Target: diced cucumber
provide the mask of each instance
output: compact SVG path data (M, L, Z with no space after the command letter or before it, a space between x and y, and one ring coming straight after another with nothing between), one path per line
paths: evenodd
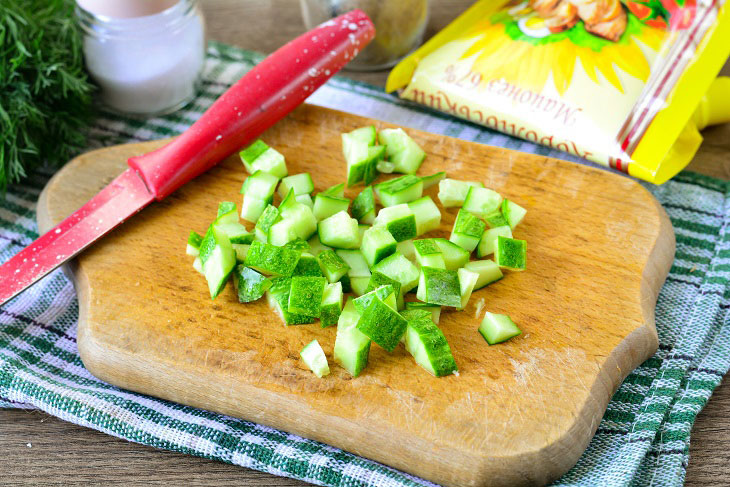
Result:
M358 141L363 142L368 146L375 146L377 138L377 134L375 126L371 125L372 126L365 126L354 130L348 133L353 139Z
M199 273L204 275L204 273L201 260L200 261L200 257L195 257L194 261L193 262L193 268Z
M300 195L295 195L295 200L300 203L303 204L311 209L313 209L314 204L312 199L310 195L308 194L304 194Z
M485 223L478 217L463 209L460 209L452 229L452 232L449 241L455 243L471 253L476 248L485 230Z
M419 302L408 302L404 304L406 305L406 310L421 310L428 311L432 320L435 324L439 323L441 311L441 306L427 303Z
M367 224L372 224L375 218L375 205L373 187L368 186L355 198L352 204L352 216L360 222Z
M347 275L351 277L370 277L371 273L369 268L367 262L359 250L353 250L339 249L335 251L338 257L339 257L346 263L349 268Z
M360 246L362 242L362 238L366 230L367 231L370 227L371 229L371 225L362 224L358 224L359 242L358 247Z
M343 153L347 166L348 171L347 186L352 186L357 183L366 179L366 174L370 172L369 164L376 165L378 161L373 161L370 157L371 151L368 149L375 144L376 135L374 126L369 127L364 127L341 135L342 141Z
M295 196L311 194L314 189L313 181L309 173L300 173L282 178L282 179L278 188L278 193L282 198L286 197L290 190L294 191Z
M229 237L230 242L233 244L249 244L254 240L254 235L247 230L245 226L237 222L233 223L228 223L220 224L216 223L217 228ZM237 213L235 213L236 219L238 219Z
M378 168L386 153L386 147L381 145L375 145L377 146L368 147L368 158L365 164L365 168L363 180L364 184L368 185L375 181L379 173Z
M425 151L409 136L401 128L385 129L378 132L378 141L386 146L386 157L394 166L394 172L398 172L406 174L415 174L421 165L426 156Z
M191 231L188 238L186 248L186 254L195 257L199 256L199 250L203 237L195 231Z
M399 281L377 271L373 271L368 283L365 293L371 292L379 287L386 285L391 285L395 291L396 301L396 309L404 309L403 295L405 294L401 290L401 284Z
M512 201L508 199L504 199L501 206L502 214L510 227L513 229L520 223L526 214L527 210Z
M384 285L362 295L354 300L355 309L361 314L369 307L373 299L379 299L396 311L397 309L396 292L393 285Z
M397 243L396 252L398 252L405 256L408 260L414 263L416 262L415 251L414 245L412 239L408 239Z
M407 321L426 318L429 319L431 318L431 312L426 310L412 309L407 308L399 312L401 315ZM400 341L405 342L405 334Z
M429 176L425 176L421 178L423 185L423 189L425 190L439 183L446 178L446 172L438 172Z
M420 177L408 174L403 176L386 181L375 186L374 190L382 204L386 207L407 203L418 199L422 197L423 189L423 183Z
M342 198L344 198L344 194L345 184L343 183L339 183L328 188L324 190L321 194L326 195Z
M485 316L480 325L478 330L488 344L493 345L503 342L521 334L521 331L508 315L486 312Z
M326 327L337 324L340 315L342 311L343 301L343 290L341 282L326 284L322 299L322 303L320 307L320 317L321 327Z
M227 236L214 225L211 225L200 245L200 256L203 272L208 284L211 297L213 300L221 292L236 264L236 255Z
M267 239L268 243L278 246L282 246L298 238L295 228L296 223L294 219L283 219L272 225L269 230Z
M244 165L249 173L253 173L252 167L251 167L256 158L257 158L267 150L270 149L268 145L260 139L258 139L247 147L240 151L239 155Z
M217 214L216 223L220 224L229 223L238 223L238 218L237 209L235 203L231 202L220 202L218 208Z
M350 277L350 284L352 292L360 296L366 293L371 277Z
M470 188L473 187L477 187L484 188L483 183L474 181L464 181L446 178L439 182L439 190L438 197L442 204L445 208L452 207L459 207L463 205Z
M461 306L461 294L458 273L454 270L447 270L428 267L421 267L421 271L417 295L418 300L428 303L454 307L457 308Z
M461 299L461 305L456 309L462 310L465 308L480 277L478 273L469 270L465 268L460 268L457 272L459 280Z
M358 330L387 351L391 352L395 349L406 330L407 326L406 320L396 311L390 306L382 301L376 296L361 315L356 326Z
M283 197L281 203L280 201L279 208L281 214L288 209L295 206L297 202L296 201L296 196L293 189L292 189Z
M502 214L501 210L497 210L483 217L485 221L490 228L495 228L505 226L509 226L507 221Z
M484 217L499 209L502 201L502 196L498 193L490 189L477 187L471 187L468 192L464 201L463 208L480 217Z
M421 239L413 241L416 260L420 266L425 266L429 267L445 269L446 267L443 254L440 247L436 243L434 239Z
M236 255L236 260L239 264L245 262L245 260L249 247L250 249L250 244L232 244L232 247Z
M323 275L318 262L314 256L306 252L303 252L291 276L323 277Z
M434 238L433 241L441 249L445 265L447 270L455 270L464 266L469 260L470 253L458 245L443 238Z
M347 274L346 274L342 276L338 282L340 283L342 287L343 293L348 293L352 292L350 278L351 277Z
M295 250L303 252L307 252L310 250L310 246L306 240L299 238L291 241L285 244L284 247Z
M373 226L384 226L390 233L397 242L413 238L417 236L417 229L415 216L413 212L407 204L399 204L399 205L383 208L379 211Z
M428 232L439 228L441 221L441 213L436 205L429 195L408 203L408 205L413 212L416 220L416 227L418 236L422 235Z
M314 234L308 241L309 247L310 247L309 251L312 255L317 256L321 251L325 250L330 249L330 247L323 245L320 240L318 234Z
M496 227L485 230L480 240L477 250L477 254L479 258L485 257L494 253L498 236L503 236L512 238L511 228L507 225L504 226Z
M272 284L270 288L266 293L269 306L277 313L287 326L292 325L298 325L314 323L315 318L311 316L288 312L288 305L292 278L287 277L272 278Z
M279 181L279 178L269 173L260 170L255 172L245 180L241 189L240 193L247 197L256 198L262 200L271 201L277 185Z
M440 329L429 318L425 318L418 318L407 322L407 328L405 336L405 343L406 349L414 358L417 364L436 377L440 377L452 374L458 370L448 342Z
M275 175L280 178L284 177L288 174L284 156L274 149L270 147L261 140L258 140L240 152L239 155L247 171L251 174L258 170L261 170Z
M303 348L300 353L302 360L317 377L321 378L329 374L330 371L326 357L323 350L317 340L315 339Z
M317 222L312 209L305 205L294 200L288 204L285 208L279 207L283 219L292 221L292 226L297 237L301 239L306 240L316 233L317 229Z
M252 223L256 223L259 218L270 203L271 199L267 200L246 196L244 196L241 211L241 218Z
M369 266L372 267L386 257L394 253L397 247L397 242L385 227L378 226L374 226L364 232L361 244L361 251Z
M477 273L479 277L474 287L474 291L480 289L487 285L497 281L503 277L503 273L497 264L490 260L479 260L477 261L472 261L465 264L464 269Z
M378 172L382 173L389 174L394 172L395 167L394 163L384 159L380 159L377 163L376 168Z
M498 236L495 251L495 261L498 266L516 271L523 271L526 267L526 254L527 242L524 240L518 240L502 236Z
M360 317L359 313L355 310L354 303L352 298L348 298L343 310L339 317L333 355L334 355L334 360L354 377L357 377L367 365L371 341L369 338L357 329L357 323Z
M234 271L234 275L237 280L237 292L239 302L244 303L252 302L260 299L271 286L271 280L254 270L239 264Z
M404 294L417 286L420 274L415 265L409 261L406 257L401 254L396 252L381 261L372 268L373 272L378 272L399 282L401 286L400 293Z
M336 254L334 250L325 250L316 257L322 272L329 282L333 283L338 281L347 273L350 268L344 260Z
M320 241L325 245L336 248L345 249L354 249L359 247L360 241L360 237L357 220L350 217L346 211L342 211L323 220L318 223L318 233Z
M314 200L313 213L317 220L320 221L342 211L347 211L349 207L350 203L349 199L322 193L316 195Z
M251 245L248 251L245 262L246 266L251 268L267 276L291 276L301 256L302 252L282 247L278 247L271 244L254 241Z
M290 295L287 308L290 313L303 314L316 317L320 317L322 299L325 287L327 283L325 277L294 276L291 281Z

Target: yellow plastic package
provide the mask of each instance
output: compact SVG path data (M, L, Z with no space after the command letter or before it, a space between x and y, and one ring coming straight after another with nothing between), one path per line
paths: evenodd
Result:
M479 0L446 28L395 67L388 78L386 91L400 90L400 96L505 133L571 153L655 183L664 183L689 163L702 141L698 128L730 119L730 79L715 79L730 52L730 9L724 0Z

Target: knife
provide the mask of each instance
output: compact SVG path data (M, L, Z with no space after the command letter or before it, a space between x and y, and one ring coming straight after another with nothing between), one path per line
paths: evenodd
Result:
M255 139L268 128L289 113L339 70L372 40L376 29L362 10L354 10L324 23L283 46L255 67L233 85L185 132L166 145L152 152L128 159L128 168L82 207L20 252L0 267L0 306L6 302L154 201L159 201Z

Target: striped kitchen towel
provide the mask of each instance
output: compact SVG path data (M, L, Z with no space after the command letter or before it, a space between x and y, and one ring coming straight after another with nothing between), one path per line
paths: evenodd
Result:
M575 467L554 484L563 486L682 485L688 458L690 427L727 370L730 362L730 327L728 323L730 263L730 240L727 223L730 219L729 183L686 172L661 187L647 186L669 213L677 238L677 257L657 302L656 321L660 342L658 353L630 374L614 396L593 440ZM76 344L78 306L72 285L59 270L0 308L0 407L37 408L68 421L140 443L214 459L329 486L422 486L430 483L357 456L268 427L118 389L91 376L80 361ZM564 158L566 156L406 102L384 93L382 89L340 78L331 81L311 97L310 102L378 118L405 126L519 150ZM188 127L225 89L260 59L259 55L218 44L211 44L200 92L195 101L181 111L165 117L143 120L103 114L90 131L90 148L125 142L155 139L176 134ZM51 172L38 171L0 197L0 263L37 238L35 203Z

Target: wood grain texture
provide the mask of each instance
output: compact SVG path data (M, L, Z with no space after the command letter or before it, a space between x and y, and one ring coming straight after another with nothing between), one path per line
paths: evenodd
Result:
M338 366L326 380L316 379L297 358L300 348L316 337L331 356L335 330L306 326L284 328L264 302L240 306L230 286L215 302L207 299L205 284L180 249L190 229L204 230L220 201L235 198L245 175L235 156L159 203L148 208L83 254L74 270L80 303L79 348L85 364L93 374L121 387L255 421L322 441L446 485L542 484L566 471L580 456L603 415L608 399L625 375L656 351L657 340L653 322L656 296L674 256L674 237L667 217L654 198L634 181L587 167L416 131L409 131L429 155L421 170L425 175L445 168L451 177L480 181L526 206L531 215L516 233L530 242L528 272L511 274L498 284L477 292L464 313L445 313L440 325L453 349L461 375L435 379L416 366L402 348L392 355L374 346L366 373L354 381ZM318 191L344 179L344 169L339 152L339 134L369 123L388 124L305 105L264 134L264 138L285 155L291 172L311 171ZM124 168L126 158L159 146L159 142L105 148L76 158L50 181L38 204L39 225L44 229L61 220ZM475 330L478 324L473 303L485 298L488 310L509 313L525 332L521 338L497 347L487 347ZM445 212L439 235L447 236L456 212Z

